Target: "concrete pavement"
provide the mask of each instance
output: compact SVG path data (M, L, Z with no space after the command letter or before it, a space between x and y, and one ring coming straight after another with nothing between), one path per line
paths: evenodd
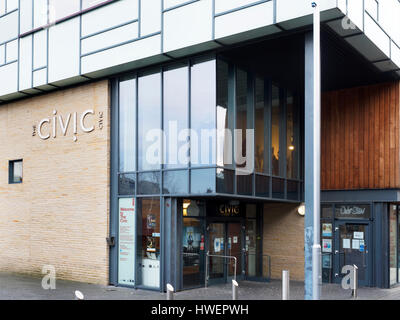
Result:
M41 279L26 276L0 273L0 300L74 300L74 290L79 290L85 295L85 299L90 300L166 300L166 295L157 291L137 290L128 288L96 285L60 280L56 281L56 290L44 290L41 286ZM281 281L275 280L270 281L272 282L264 283L245 281L239 282L239 299L248 300L281 300ZM227 284L183 291L175 294L175 300L231 300L231 284ZM398 287L389 289L369 288L359 288L359 300L400 300L400 286ZM323 300L352 300L350 290L343 290L339 285L333 284L324 284L321 290ZM302 300L304 294L302 282L290 281L290 298L294 300Z

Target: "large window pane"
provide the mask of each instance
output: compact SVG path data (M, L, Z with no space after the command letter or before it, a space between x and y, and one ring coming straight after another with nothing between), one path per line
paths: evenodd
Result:
M216 188L215 186L216 184L216 178L215 169L192 169L191 172L191 193L194 194L198 194L211 193L215 192Z
M280 92L279 88L273 85L272 88L272 101L271 124L272 125L271 132L271 139L272 173L273 175L278 176L280 175L280 154L279 156L280 148L280 107L281 103L280 102Z
M187 170L181 170L175 171L165 171L163 175L163 185L164 183L163 192L165 194L184 194L188 193L188 186L189 182L188 179L189 179Z
M294 102L295 102L294 97L292 93L288 92L287 99L286 98L287 104L286 126L287 132L287 148L286 152L287 156L287 178L298 178L298 137L296 137L298 121L297 120L297 111Z
M140 173L138 176L138 194L144 195L148 195L159 194L160 192L160 172L147 172L145 173Z
M119 95L119 144L120 142L119 151L119 171L122 172L136 171L136 94L136 79L128 79L120 82Z
M166 168L178 168L188 166L189 158L188 106L188 80L188 67L181 68L177 68L165 71L163 76L164 82L164 130L166 137L164 148L164 162Z
M137 284L152 288L159 288L160 284L160 198L151 198L149 199L138 199L138 204L139 208L138 212L139 216L138 221L138 240L137 249L138 275Z
M119 195L133 195L135 194L136 174L120 174L119 177L118 191Z
M234 179L235 175L233 170L217 169L216 181L217 191L219 193L227 193L231 194L234 193Z
M138 99L139 103L138 116L138 138L139 143L138 147L139 170L155 170L160 168L161 160L161 147L162 143L161 128L161 77L160 72L139 77L139 95Z
M268 136L267 128L267 120L265 116L266 107L265 104L265 87L264 82L261 78L256 78L255 85L255 172L268 173L268 165L266 145L267 140Z
M216 60L196 63L191 67L191 126L192 130L191 143L191 165L196 166L216 164L216 136L215 132L216 126L216 113L215 109L216 101Z
M218 131L217 144L217 166L233 167L233 136L234 122L233 99L233 85L234 81L233 76L233 67L229 67L227 63L221 60L219 60L217 64L217 127Z

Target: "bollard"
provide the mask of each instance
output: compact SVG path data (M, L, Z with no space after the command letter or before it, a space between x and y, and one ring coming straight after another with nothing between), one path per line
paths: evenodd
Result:
M358 293L358 267L355 265L353 265L354 269L354 277L353 281L354 281L353 286L354 290L353 288L353 298L356 299L357 299Z
M167 300L174 300L174 288L171 284L167 284Z
M77 290L75 292L75 300L84 300L84 296L83 293Z
M232 300L238 300L238 286L239 286L237 281L236 280L232 280Z
M289 271L287 270L283 270L282 273L282 300L288 300L290 299L290 295L289 278Z

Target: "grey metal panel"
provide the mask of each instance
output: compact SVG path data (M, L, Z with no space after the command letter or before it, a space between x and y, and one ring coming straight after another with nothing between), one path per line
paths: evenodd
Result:
M325 191L321 192L321 202L396 202L400 200L400 191L396 189L390 190L347 190L329 191Z

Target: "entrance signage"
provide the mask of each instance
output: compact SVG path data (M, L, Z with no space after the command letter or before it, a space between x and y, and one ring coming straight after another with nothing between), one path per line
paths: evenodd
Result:
M135 199L130 198L119 199L119 252L118 275L118 281L120 284L131 285L135 285L135 214Z
M238 205L222 204L218 206L218 212L217 212L219 216L232 217L240 216L240 206Z
M370 218L370 206L368 205L337 205L335 208L335 217L338 218L359 219L366 219Z
M74 142L78 141L77 140L78 128L84 133L89 133L95 130L95 126L93 122L88 118L92 118L96 115L93 109L88 109L81 113L75 112L64 115L58 114L57 110L53 110L53 115L42 119L37 124L33 125L33 130L32 137L37 135L40 139L45 140L49 139L51 137L55 139L57 137L58 129L60 130L62 135L65 136L72 130L72 137ZM99 112L98 121L98 126L101 131L104 126L104 116L103 112Z

